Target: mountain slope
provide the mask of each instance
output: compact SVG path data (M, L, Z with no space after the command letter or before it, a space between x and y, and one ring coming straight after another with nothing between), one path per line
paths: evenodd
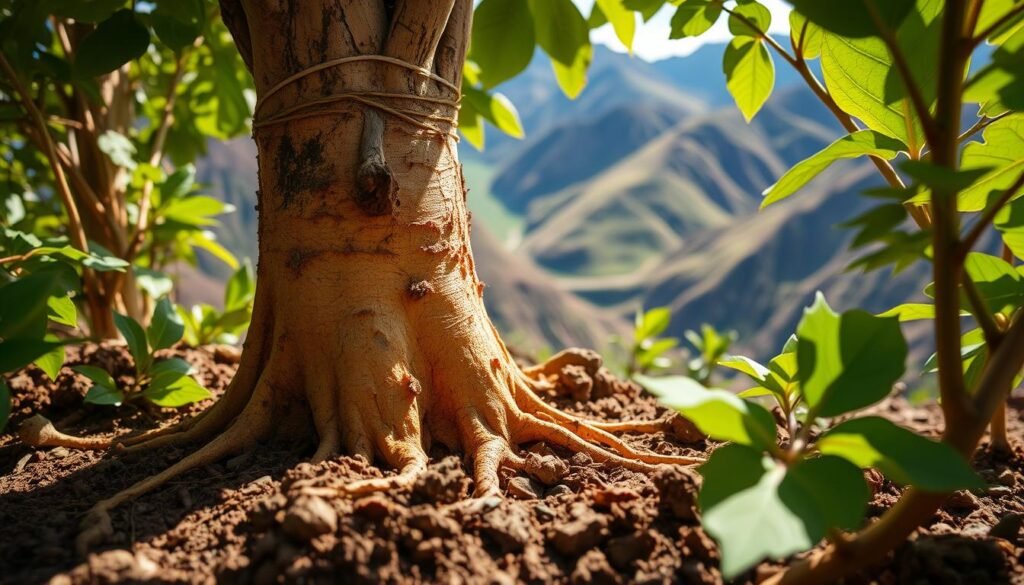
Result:
M675 333L707 323L740 332L739 350L764 356L777 349L794 330L805 308L820 289L837 310L859 307L876 313L911 299L924 300L922 291L929 278L927 266L917 266L895 276L886 269L862 274L845 271L855 254L846 250L851 233L836 226L873 203L853 194L881 182L874 168L867 162L838 165L790 200L684 243L666 257L665 261L635 276L634 282L624 287L637 293L632 302L648 306L671 306L675 319L672 326ZM922 336L925 330L919 325L908 329L918 356L927 349Z
M689 117L615 165L587 181L555 194L533 196L529 210L527 233L523 248L545 267L563 274L605 275L628 272L650 262L700 231L720 226L756 211L762 191L793 163L825 146L834 134L819 110L806 103L800 90L779 93L752 123L747 125L733 108L722 109L707 115ZM547 155L557 161L571 156L554 153Z

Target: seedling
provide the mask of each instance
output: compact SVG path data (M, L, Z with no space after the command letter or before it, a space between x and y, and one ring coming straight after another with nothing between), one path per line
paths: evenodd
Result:
M820 294L781 353L766 366L746 357L730 357L721 364L745 373L756 385L739 396L722 389L706 389L690 377L637 378L643 386L690 420L712 439L730 442L716 450L700 470L704 480L698 497L705 529L718 541L722 554L722 572L728 578L733 578L765 558L779 558L814 547L821 539L862 527L870 494L861 469L876 468L893 481L926 492L940 493L985 486L963 457L949 444L934 441L877 416L850 416L884 399L904 373L907 347L896 318L876 316L859 310L836 314ZM781 442L775 417L751 397L771 396L786 413ZM757 526L758 538L751 538L750 526ZM797 415L799 407L807 407L802 417Z
M184 324L169 299L164 297L157 304L149 327L145 329L136 321L127 316L115 313L115 324L125 339L130 353L134 361L134 382L127 386L120 386L107 370L94 366L83 365L72 368L89 379L94 383L83 400L93 404L117 406L127 401L144 400L162 407L179 407L210 398L211 394L190 376L192 368L185 360L175 357L159 360L154 356L157 351L171 347L181 339L184 331Z
M687 330L684 335L697 351L696 357L691 358L687 363L688 374L703 385L707 386L711 383L715 368L719 361L726 353L731 345L737 338L736 332L732 331L721 333L712 326L704 323L699 334L692 330Z
M183 307L178 307L178 313L184 324L184 340L189 345L196 346L214 343L236 344L240 336L248 327L251 320L255 290L255 279L251 265L246 261L232 276L228 282L224 293L223 312L206 303L191 306L191 310L186 311Z
M680 341L676 338L668 337L660 337L670 325L671 319L671 310L667 307L658 307L643 311L638 310L636 314L633 341L630 351L630 357L626 370L627 377L654 371L665 370L671 366L671 359L665 354L676 347Z

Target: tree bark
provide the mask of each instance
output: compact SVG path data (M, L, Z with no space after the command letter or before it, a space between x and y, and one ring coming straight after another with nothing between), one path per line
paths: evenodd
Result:
M224 16L251 68L259 98L253 127L259 158L259 262L254 314L238 373L223 397L203 414L180 425L122 441L129 449L147 449L184 441L206 440L202 447L173 466L96 505L79 540L80 552L111 531L107 510L194 468L247 448L273 432L311 433L319 437L314 462L342 452L378 460L400 471L397 475L345 485L345 494L407 486L425 468L431 444L437 442L471 457L476 496L499 494L498 465L527 469L516 445L540 439L636 471L652 471L657 464L693 464L695 459L637 452L610 433L651 428L651 421L594 423L564 413L542 402L533 391L549 383L544 366L525 374L513 360L486 314L471 249L465 186L456 146L457 102L472 13L472 0L398 0L391 15L383 0L246 0L240 5L222 1ZM596 353L569 352L558 355L559 363L578 363L595 371Z

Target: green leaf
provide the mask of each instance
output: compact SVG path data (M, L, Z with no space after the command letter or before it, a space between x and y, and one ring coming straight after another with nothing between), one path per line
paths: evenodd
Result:
M21 339L15 338L0 341L0 373L8 373L19 369L52 351L56 347L60 347L68 343L72 343L79 340L47 341L41 338Z
M967 255L964 265L964 270L974 282L979 293L990 311L1010 315L1024 303L1024 279L1011 264L998 257L978 252L973 252ZM960 303L965 310L974 310L965 297Z
M468 141L472 145L479 150L483 150L485 142L485 135L482 116L477 112L472 103L467 101L462 103L459 112L459 131ZM462 91L466 91L467 86L464 82Z
M463 102L472 102L474 110L485 119L506 134L518 139L523 138L524 133L518 113L509 99L501 93L495 92L490 94L484 91L470 87L464 86L463 91Z
M993 116L1002 114L1012 109L1018 111L1024 109L1024 77L1021 73L1024 69L1024 15L1015 27L1011 27L1001 45L996 48L989 63L979 70L966 84L964 90L964 100L981 103L980 115ZM982 10L982 14L996 2L986 2Z
M106 154L115 165L131 170L137 166L135 159L136 149L130 140L122 134L112 130L108 130L98 137L97 144L100 150Z
M152 351L168 348L180 340L184 332L184 323L168 297L163 297L156 304L150 325L147 331L147 338Z
M997 215L994 223L996 228L1001 232L1003 241L1018 259L1024 259L1024 198L1019 198L1002 209Z
M795 193L837 160L855 158L868 155L873 155L889 160L895 158L899 152L906 149L905 145L898 140L871 130L861 130L840 138L819 152L793 166L774 184L763 191L764 199L761 204L762 209Z
M638 312L635 318L634 340L638 343L649 338L656 337L665 331L669 325L671 320L671 310L667 307L655 307L642 313Z
M983 488L984 483L971 468L967 461L954 449L947 444L931 440L880 417L871 416L849 420L828 431L816 443L821 453L839 456L862 468L876 468L892 481L930 492L949 492L962 489Z
M34 361L35 365L44 371L51 380L55 381L65 361L65 356L64 345L59 343L58 339L54 334L49 334L45 337L45 341L52 342L57 342L53 348L45 354L41 356Z
M233 207L219 200L209 196L199 195L174 199L161 209L161 214L164 218L176 221L189 226L200 227L214 225L218 222L212 217L214 216L234 211Z
M205 23L205 7L202 0L160 0L151 15L154 30L161 41L173 51L178 52L187 47L191 46L202 33Z
M941 188L954 189L958 191L968 188L984 175L994 168L988 167L954 170L921 160L908 160L901 163L900 168L916 181L932 189Z
M723 11L723 3L719 0L686 0L680 3L672 17L670 24L671 28L670 39L675 39L700 36L709 30L717 21Z
M891 392L892 386L903 374L908 350L897 319L880 317L858 310L849 311L839 315L834 312L819 293L813 305L807 309L797 329L798 345L797 353L799 376L803 395L815 416L831 417L862 408L879 401Z
M102 22L90 33L83 38L76 49L74 67L79 76L87 78L96 77L112 72L132 60L142 56L146 51L150 42L149 32L131 9L121 9Z
M726 358L718 362L720 366L735 370L745 374L756 382L763 384L768 376L771 372L767 367L752 359L744 356L727 356Z
M188 241L194 247L204 250L223 262L232 269L237 269L239 265L237 260L231 252L215 240L215 236L212 232L204 231L192 234Z
M989 125L983 132L983 142L971 142L964 147L961 157L961 169L993 169L959 194L959 211L973 212L983 210L992 197L997 197L1010 187L1024 171L1024 114L1015 114L1001 119ZM1011 197L1016 198L1024 193L1024 187Z
M51 274L42 272L29 275L0 287L0 339L41 339L45 330L49 312L49 300L58 287Z
M596 0L595 5L599 7L606 19L610 22L617 37L628 50L632 53L632 45L636 29L636 18L635 13L624 6L623 0Z
M212 397L211 393L189 376L172 371L163 373L159 376L154 377L148 388L142 392L142 396L158 406L170 408L176 408L204 400Z
M144 291L150 298L159 298L170 293L174 285L173 280L165 273L137 267L134 270L136 279L136 283L140 289Z
M721 550L723 575L729 580L766 558L776 559L807 550L816 545L831 528L855 529L861 524L870 494L860 469L840 458L828 456L803 461L788 468L753 449L740 445L728 445L718 448L700 469L703 481L699 497L703 526L717 541Z
M175 199L183 198L191 193L195 185L196 169L193 164L187 164L178 168L163 181L160 186L160 190L161 198L166 202Z
M251 303L254 298L256 285L252 265L246 260L232 276L225 287L224 308L226 312L247 306Z
M748 2L737 4L730 15L728 22L729 30L736 36L758 37L768 32L771 22L771 13L766 7L753 0ZM749 23L754 24L752 28Z
M871 9L875 11L881 21L890 29L898 27L913 9L915 4L914 0L829 0L787 0L807 19L830 32L852 38L866 37L877 35L878 31ZM871 8L867 5L871 1Z
M84 401L88 403L103 405L119 405L125 401L124 393L118 388L116 382L106 370L93 366L82 365L71 368L75 371L85 376L92 381L93 385L86 394Z
M150 369L149 375L154 379L158 377L174 373L180 375L184 375L189 374L192 370L192 366L186 361L180 358L175 357L157 361Z
M727 45L723 58L723 68L727 81L727 88L744 117L748 122L756 115L771 93L774 83L774 64L762 41L746 37L736 37Z
M821 45L823 36L823 32L820 27L809 21L797 11L793 10L789 14L790 24L791 36L797 46L801 46L804 58L809 60L819 57L821 53Z
M930 319L935 319L935 309L934 305L925 303L904 303L877 315L880 317L896 317L901 322Z
M589 29L585 20L571 0L529 0L537 43L551 58L557 82L565 95L571 99L575 99L586 84L586 73L592 58L592 48L589 38Z
M145 372L148 368L151 358L147 342L146 334L141 325L131 317L115 312L114 317L115 325L126 341L130 352L135 362L137 373Z
M913 109L908 92L891 59L887 47L880 37L859 38L855 39L833 34L824 34L821 65L826 86L838 106L847 113L861 120L871 129L898 139L914 152L920 152L924 141L921 123ZM897 43L905 57L925 103L930 106L934 102L937 72L941 0L918 0L918 6L895 33Z
M665 4L667 0L623 0L624 6L641 14L645 23L649 21Z
M671 376L656 378L636 375L636 381L657 397L662 404L677 411L690 420L703 432L713 439L754 446L768 450L776 448L776 437L775 422L770 412L757 404L743 399L725 390L705 388L691 378L680 376Z
M50 296L47 301L48 309L48 318L52 322L70 327L78 327L78 317L77 310L74 303L70 297L66 294Z
M483 0L475 9L472 26L471 53L470 57L480 68L479 78L484 87L489 88L517 75L527 67L533 56L535 41L533 18L530 11L528 3L523 0Z

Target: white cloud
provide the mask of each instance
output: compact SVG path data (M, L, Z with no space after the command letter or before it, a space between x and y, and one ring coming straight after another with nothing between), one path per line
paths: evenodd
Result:
M671 27L670 23L673 12L673 6L666 6L649 21L638 26L633 45L633 53L648 62L674 56L684 56L693 52L705 43L712 42L724 42L731 39L727 24L727 19L724 14L713 28L699 38L690 38L674 40L669 39ZM789 34L789 18L790 6L781 0L760 0L772 12L772 21L769 31L774 34ZM625 48L617 39L610 25L606 25L592 32L591 37L594 43L605 45L617 52L626 52ZM589 15L594 0L574 0L585 17Z

